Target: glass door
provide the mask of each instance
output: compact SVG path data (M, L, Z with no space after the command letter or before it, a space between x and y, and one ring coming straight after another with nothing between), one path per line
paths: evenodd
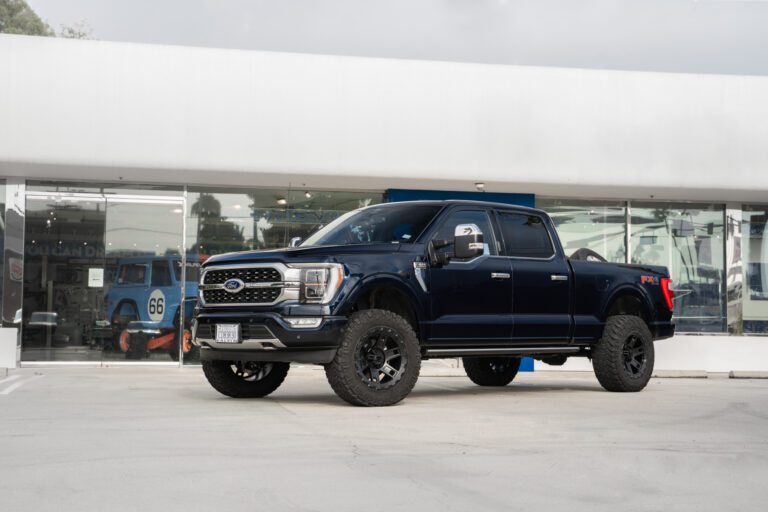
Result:
M103 292L105 308L104 324L109 326L111 341L104 345L103 357L108 360L146 361L169 362L179 360L180 355L190 350L189 335L182 327L188 323L194 304L184 300L184 280L187 276L183 246L183 198L155 197L107 196L106 201L105 248L105 263L103 281ZM193 299L196 299L196 290L192 290Z
M104 307L101 281L99 277L104 268L105 244L106 202L101 194L59 194L33 193L27 195L25 225L22 324L22 361L99 361L102 356L103 336L99 326Z
M184 278L196 279L196 273L186 271L183 243L183 198L171 196L142 196L126 194L28 191L25 226L24 298L22 320L22 361L156 361L172 363L189 348L184 329L194 305L193 300L184 300ZM197 295L193 286L188 293Z

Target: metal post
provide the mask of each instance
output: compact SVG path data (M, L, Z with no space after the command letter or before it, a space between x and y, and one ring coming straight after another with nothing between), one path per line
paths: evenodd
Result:
M182 219L181 268L181 291L180 310L179 341L179 369L183 368L184 362L184 349L185 317L186 295L186 266L187 261L186 238L187 186L185 185L183 190L182 201Z
M727 330L730 334L743 334L743 268L742 245L742 204L728 203L725 206L724 253L724 270L723 281L726 285L723 290L726 310Z
M628 264L632 263L631 258L631 201L626 201L625 218L625 262Z

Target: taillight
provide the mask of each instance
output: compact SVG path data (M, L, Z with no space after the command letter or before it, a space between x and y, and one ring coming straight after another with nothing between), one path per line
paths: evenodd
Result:
M674 310L673 298L674 300L674 291L670 287L672 280L669 278L662 278L660 283L664 297L668 306L669 310Z

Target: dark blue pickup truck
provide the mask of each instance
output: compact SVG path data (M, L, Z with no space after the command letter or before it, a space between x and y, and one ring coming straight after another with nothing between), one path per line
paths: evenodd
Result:
M654 364L654 340L672 337L673 290L665 267L607 263L587 249L566 257L550 218L543 211L504 204L464 201L420 201L375 205L347 213L317 231L298 246L281 250L233 253L212 257L203 265L193 327L193 342L199 346L204 373L215 390L232 397L263 397L279 387L293 362L322 364L333 390L343 399L355 405L379 406L395 404L406 397L416 383L422 359L461 357L470 380L482 386L502 386L510 383L518 371L521 357L529 356L553 365L562 365L568 357L590 357L599 382L609 391L640 391L648 383Z

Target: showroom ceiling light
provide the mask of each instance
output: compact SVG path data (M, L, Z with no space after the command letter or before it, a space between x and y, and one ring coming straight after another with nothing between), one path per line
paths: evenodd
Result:
M277 201L278 204L281 205L285 205L287 204L287 200L284 198L278 198Z
M476 182L475 184L475 188L479 191L481 192L485 190L485 183L481 182Z

